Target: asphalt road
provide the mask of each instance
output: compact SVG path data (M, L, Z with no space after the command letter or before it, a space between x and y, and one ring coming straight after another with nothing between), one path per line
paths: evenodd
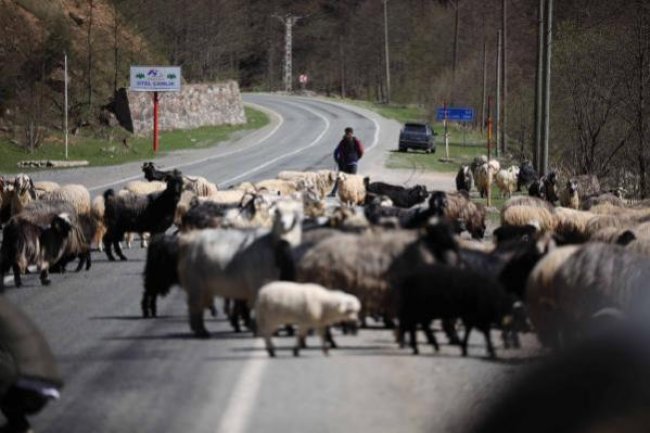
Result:
M391 332L380 329L363 330L356 336L334 335L341 348L324 357L318 348L319 339L311 336L300 358L292 358L289 348L295 343L287 337L276 338L279 358L269 360L261 342L249 333L233 333L221 314L215 319L209 318L206 323L213 336L210 340L193 340L188 327L184 295L178 290L158 302L160 318L142 320L139 306L145 253L141 248L126 250L128 263L108 263L102 253L95 252L91 271L52 276L52 286L41 288L36 275L27 275L24 288L14 289L10 282L6 295L30 314L47 336L58 359L66 384L61 398L32 419L35 432L229 432L457 432L474 419L502 386L527 363L529 351L503 351L495 338L501 361L486 361L482 337L475 335L469 358L461 358L458 347L444 346L436 356L428 345L423 347L418 358L396 347ZM363 110L314 100L266 95L245 95L245 100L270 110L272 121L267 127L205 151L185 152L162 158L161 165L180 168L188 174L201 175L223 186L240 181L267 178L284 169L333 168L331 150L349 124L370 150L364 163L377 168L386 149L394 142L395 124ZM139 163L107 168L87 168L54 172L41 172L33 177L86 184L94 194L140 176Z

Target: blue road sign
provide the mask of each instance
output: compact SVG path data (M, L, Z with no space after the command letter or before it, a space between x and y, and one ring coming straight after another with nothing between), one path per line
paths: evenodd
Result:
M474 120L474 108L447 108L447 120L452 121L459 121L468 122ZM437 113L436 118L437 121L443 121L445 118L445 111L444 107L437 109Z

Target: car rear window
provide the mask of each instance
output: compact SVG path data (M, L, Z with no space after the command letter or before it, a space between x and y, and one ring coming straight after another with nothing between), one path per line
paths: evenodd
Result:
M424 134L426 133L426 127L425 125L417 124L405 124L405 130L406 132L410 132Z

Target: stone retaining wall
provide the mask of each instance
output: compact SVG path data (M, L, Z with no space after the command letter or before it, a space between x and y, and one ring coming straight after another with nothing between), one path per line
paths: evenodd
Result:
M190 129L205 126L212 126L228 124L241 124L246 123L246 119L238 83L234 81L208 84L183 84L180 92L159 92L159 127L161 131L177 129ZM139 135L151 135L153 126L153 92L135 92L127 91L129 112L134 134Z

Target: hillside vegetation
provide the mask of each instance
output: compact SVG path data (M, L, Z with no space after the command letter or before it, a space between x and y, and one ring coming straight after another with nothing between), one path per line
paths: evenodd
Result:
M69 128L73 133L85 126L96 127L100 106L106 104L116 88L127 86L129 65L133 63L165 62L164 57L155 54L147 40L132 27L117 7L117 3L109 0L0 0L0 25L4 31L0 37L0 132L17 146L33 151L45 142L52 131L62 130L63 124L64 51L68 55L69 75Z

